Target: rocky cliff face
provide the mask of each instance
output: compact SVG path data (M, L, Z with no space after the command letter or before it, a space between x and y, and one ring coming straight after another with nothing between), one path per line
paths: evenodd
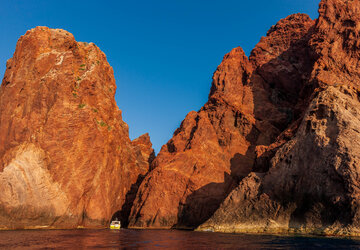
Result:
M199 230L206 230L226 232L249 232L256 233L260 232L281 233L294 232L299 233L359 235L359 180L359 156L358 149L360 145L359 118L360 110L359 91L348 87L337 87L329 86L318 94L312 101L298 130L295 137L279 149L271 160L271 166L269 171L265 173L253 172L243 180L240 184L226 199L221 206L209 220L199 227Z
M155 159L148 134L130 142L127 128L115 103L114 96L116 88L112 69L107 62L105 56L95 45L77 42L69 32L41 27L33 29L20 38L13 58L8 61L5 76L0 88L0 228L52 228L103 227L114 217L120 218L125 226L147 228L191 228L221 232L312 233L343 235L360 235L359 173L360 121L360 69L360 2L351 0L322 0L319 7L319 18L313 21L305 14L295 14L281 20L269 30L247 58L241 48L236 48L226 55L214 74L208 101L198 112L190 112Z
M139 184L139 180L147 173L153 152L148 136L144 136L133 142L128 138L128 127L122 120L121 113L116 104L114 98L116 87L112 69L100 49L91 43L76 42L71 34L63 30L38 27L29 31L19 39L13 58L8 60L6 72L0 90L0 228L19 228L54 227L58 228L99 227L106 226L113 214L119 210L129 210L132 201L129 195Z
M249 174L255 166L259 168L265 168L260 163L262 157L257 157L258 145L270 145L293 120L299 117L300 112L297 108L300 97L304 97L308 93L302 93L304 81L310 73L312 62L307 60L308 54L307 50L303 49L305 57L295 56L299 47L306 42L307 34L314 23L308 16L299 14L282 20L268 32L268 36L262 39L248 60L241 48L235 48L226 56L214 74L209 100L199 112L190 112L175 133L173 138L162 148L153 165L154 170L148 175L141 187L135 201L129 224L133 227L161 227L192 228L206 221L216 210L224 199L240 180ZM282 64L290 59L297 63L297 67L285 68ZM297 89L286 92L286 88L290 89L293 80L297 84Z
M294 137L280 148L270 162L270 169L265 173L252 173L242 181L238 187L230 194L212 218L198 228L200 230L208 230L232 232L298 232L343 235L359 235L359 156L357 151L359 139L359 92L358 88L359 78L359 71L357 66L359 59L359 45L358 41L359 33L360 4L356 1L346 1L324 0L320 3L319 17L310 36L308 43L313 55L314 61L308 84L319 88L315 90L299 128Z
M189 113L170 141L164 146L152 165L154 169L144 180L135 200L130 219L130 225L134 227L180 227L193 228L203 223L198 229L231 232L301 232L339 234L359 234L358 177L359 169L357 148L359 103L357 86L359 81L358 63L360 58L359 49L360 5L358 1L333 0L322 0L319 9L319 18L314 21L302 14L292 15L278 22L256 46L248 59L238 47L225 56L223 61L214 74L209 100L200 111Z

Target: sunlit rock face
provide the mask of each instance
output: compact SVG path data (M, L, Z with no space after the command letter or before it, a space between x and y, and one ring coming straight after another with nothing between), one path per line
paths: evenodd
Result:
M127 194L139 185L139 180L147 173L152 156L151 142L146 135L132 143L128 136L128 126L122 120L121 113L116 104L114 98L116 87L112 69L103 52L93 44L76 42L73 35L63 30L38 27L29 31L19 39L13 58L8 60L6 72L0 90L0 228L50 228L105 227L114 213L131 205Z
M357 88L359 81L359 51L360 3L356 1L334 0L323 0L320 4L318 19L313 21L307 15L295 14L281 20L268 31L267 36L262 38L248 59L240 48L236 48L226 55L214 75L208 102L197 112L190 112L175 133L172 139L164 146L152 165L153 170L140 186L130 217L131 227L173 228L197 228L203 230L234 232L300 232L336 234L355 234L359 232L358 200L359 166L358 153L359 93Z
M152 165L153 170L145 179L138 192L130 218L130 227L181 228L194 228L207 220L218 208L227 195L238 185L239 181L250 173L255 167L265 171L266 167L259 164L261 157L259 152L263 153L290 124L300 116L302 104L308 95L304 87L311 72L312 61L308 49L303 47L309 37L308 33L315 23L307 15L297 14L282 20L268 32L267 37L262 38L248 59L241 48L236 48L226 55L214 74L208 102L197 112L190 112L175 133L173 137L161 150ZM296 56L300 49L304 56ZM286 140L281 139L279 144Z

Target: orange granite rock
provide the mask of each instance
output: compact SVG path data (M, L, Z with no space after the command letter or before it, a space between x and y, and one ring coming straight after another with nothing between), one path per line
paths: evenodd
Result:
M300 104L310 95L305 90L305 80L311 73L311 61L308 60L311 56L307 48L302 48L309 38L309 32L315 23L307 15L297 14L282 20L268 32L267 37L262 38L248 59L241 48L236 48L226 55L214 74L208 102L197 112L190 112L174 134L173 138L162 148L152 165L153 170L146 177L140 187L130 217L130 227L169 228L193 228L204 222L215 212L226 197L238 184L240 180L256 168L262 171L267 171L268 167L262 159L269 150L268 148L284 130L301 116ZM260 155L259 146L265 147ZM298 55L300 48L304 55ZM284 140L280 145L288 141Z
M112 68L108 63L103 52L92 43L76 42L72 34L60 29L51 29L44 27L38 27L29 31L19 39L13 58L8 60L6 71L0 90L0 228L53 228L102 227L106 226L114 213L129 205L126 197L139 178L147 173L152 152L151 145L148 137L131 142L128 135L128 125L122 121L121 113L116 104L114 97L116 87Z

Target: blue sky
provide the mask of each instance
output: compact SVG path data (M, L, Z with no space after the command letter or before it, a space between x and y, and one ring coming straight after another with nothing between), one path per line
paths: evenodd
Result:
M94 42L107 56L109 62L114 69L117 86L116 100L119 107L123 112L123 120L129 124L130 139L134 139L144 133L149 133L156 152L171 138L173 133L189 111L200 109L207 99L211 84L212 75L224 55L234 47L241 46L247 55L269 28L279 20L293 13L308 13L313 19L318 17L317 11L319 0L276 0L240 1L231 0L213 1L191 0L111 1L27 0L19 1L0 0L0 76L4 74L6 61L14 52L17 39L28 30L36 26L47 26L51 28L61 28L73 33L77 41Z

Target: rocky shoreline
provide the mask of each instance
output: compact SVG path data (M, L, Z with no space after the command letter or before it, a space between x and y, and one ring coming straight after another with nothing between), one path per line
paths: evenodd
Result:
M198 111L191 111L156 157L148 133L130 141L128 133L128 126L123 120L114 98L116 87L113 71L104 54L96 45L76 41L72 34L60 29L37 27L29 31L19 39L13 58L8 60L5 75L0 88L0 192L0 229L61 228L106 228L112 219L118 218L124 227L135 229L181 229L233 233L296 234L335 236L360 236L360 74L360 3L356 1L336 0L321 0L319 7L319 18L315 20L304 14L293 14L273 25L247 57L240 47L232 49L215 71L207 103Z

